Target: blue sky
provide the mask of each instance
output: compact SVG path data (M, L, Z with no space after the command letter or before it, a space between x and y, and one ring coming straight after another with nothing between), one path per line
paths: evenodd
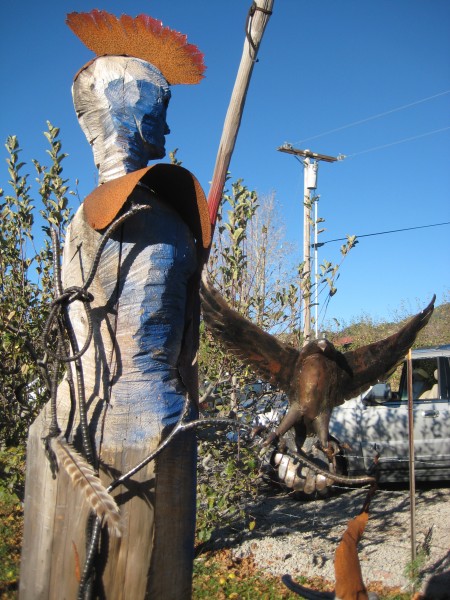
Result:
M298 0L276 0L253 74L242 124L230 168L233 179L243 178L247 186L263 195L274 193L286 224L286 238L296 243L301 260L303 166L292 156L276 151L285 142L328 155L347 154L345 161L319 164L319 215L327 220L320 241L450 221L450 3L446 0L327 0L309 3ZM2 3L0 10L1 83L0 139L16 133L24 151L21 157L31 164L31 157L44 161L46 119L59 126L66 153L65 174L73 184L78 179L81 198L96 185L96 173L89 147L79 127L73 109L70 89L74 73L93 56L64 24L66 12L104 9L117 15L146 13L181 31L205 53L206 77L198 86L173 86L168 118L172 133L167 137L166 150L179 148L178 156L208 191L223 123L243 47L245 16L251 1L183 0L124 1L105 0L101 6L84 0L32 2L27 0L20 3ZM418 310L436 293L439 303L449 300L450 228L446 225L360 239L342 266L337 293L329 305L326 317L346 322L364 313L381 320ZM319 250L319 260L339 261L339 243L328 243ZM7 169L1 168L0 186L6 188Z

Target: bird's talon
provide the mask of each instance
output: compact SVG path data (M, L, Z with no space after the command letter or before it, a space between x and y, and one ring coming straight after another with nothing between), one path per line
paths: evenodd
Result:
M278 441L279 437L275 432L271 432L267 437L263 443L263 447L267 447L271 445L276 445L276 444Z

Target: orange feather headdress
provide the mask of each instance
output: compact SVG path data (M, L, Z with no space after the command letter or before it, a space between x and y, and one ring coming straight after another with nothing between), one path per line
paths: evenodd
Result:
M187 44L187 36L163 26L161 22L146 15L140 15L134 18L124 14L119 18L104 11L95 10L88 13L71 13L67 15L66 23L82 42L98 56L107 55L124 55L138 58L150 63L160 70L164 77L170 85L179 84L196 84L202 79L205 68L203 60L203 55L195 45Z

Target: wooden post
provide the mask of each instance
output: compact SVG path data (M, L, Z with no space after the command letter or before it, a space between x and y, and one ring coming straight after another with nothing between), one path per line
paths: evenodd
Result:
M189 228L172 208L136 188L133 199L151 203L151 209L136 215L122 225L106 245L91 287L93 339L82 359L84 374L89 426L101 479L107 485L141 461L158 445L177 418L182 407L177 399L184 388L176 368L165 368L166 359L175 366L182 342L187 296L187 280L196 271L195 248ZM173 440L154 463L149 464L113 493L120 510L121 538L102 530L100 556L96 563L93 597L136 600L144 598L187 599L191 597L192 568L195 525L195 438L193 432L185 432ZM25 504L25 525L19 598L23 600L78 599L80 575L85 562L89 508L79 487L75 487L63 468L53 480L42 440L50 425L50 407L46 406L29 431ZM81 206L67 233L63 267L64 287L83 285L101 236L87 224ZM63 433L73 417L69 439L77 449L81 448L79 416L72 413L68 384L65 379L58 389L58 422ZM69 309L80 347L86 338L88 326L82 302L75 302ZM148 328L156 329L157 347L149 346ZM166 304L173 305L175 297L182 298L175 310L166 309ZM158 381L163 381L166 390L161 391Z

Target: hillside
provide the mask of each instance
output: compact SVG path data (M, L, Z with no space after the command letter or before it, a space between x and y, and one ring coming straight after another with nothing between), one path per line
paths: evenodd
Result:
M396 322L385 322L375 323L369 317L365 317L364 320L355 321L338 332L327 333L327 337L340 348L345 347L345 349L356 347L382 339L396 332L407 321L409 317ZM445 303L436 307L428 325L421 331L413 347L429 347L450 344L450 303Z

